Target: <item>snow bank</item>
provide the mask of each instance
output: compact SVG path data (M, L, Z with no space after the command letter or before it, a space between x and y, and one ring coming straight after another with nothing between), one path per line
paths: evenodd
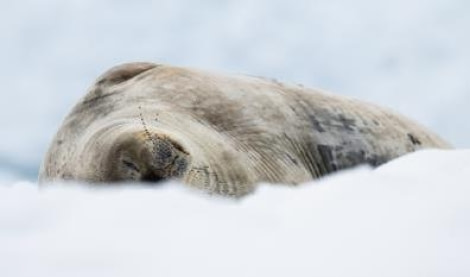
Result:
M131 186L111 189L94 189L82 186L57 186L38 189L34 183L1 181L0 190L0 276L261 276L470 276L470 270L470 181L470 150L454 151L423 151L396 160L376 170L363 167L294 188L262 184L255 194L238 201L209 196L191 190L178 183L170 182L155 188Z

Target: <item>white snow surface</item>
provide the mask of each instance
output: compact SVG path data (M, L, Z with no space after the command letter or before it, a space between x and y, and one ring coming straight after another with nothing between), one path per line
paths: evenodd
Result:
M33 182L2 181L0 187L0 276L204 276L470 276L470 150L429 150L411 154L393 161L375 170L364 166L296 187L262 184L254 194L240 200L236 200L207 195L175 182L168 182L158 187L129 186L98 189L87 186L66 184L38 188Z

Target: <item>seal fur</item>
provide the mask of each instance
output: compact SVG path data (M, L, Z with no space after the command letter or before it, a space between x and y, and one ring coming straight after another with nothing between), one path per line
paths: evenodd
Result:
M425 148L450 148L449 144L425 128L402 116L375 105L317 90L283 84L275 81L256 77L216 74L192 69L147 63L131 63L114 67L100 77L64 120L47 153L40 171L40 182L60 180L77 180L96 183L111 183L119 181L144 181L154 183L166 178L178 178L188 185L210 192L224 195L241 196L253 191L257 182L296 184L320 177L336 171L364 164L376 166L407 153Z

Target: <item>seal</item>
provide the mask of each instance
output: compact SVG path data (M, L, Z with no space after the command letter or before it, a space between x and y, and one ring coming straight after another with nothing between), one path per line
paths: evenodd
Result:
M112 68L101 76L66 118L55 136L42 164L39 181L74 180L96 183L111 183L140 181L155 184L164 179L176 178L189 185L211 193L234 196L241 196L251 192L259 182L297 184L362 164L377 166L410 152L425 148L450 148L449 144L428 130L409 119L375 105L321 91L252 76L218 74L192 69L147 63L129 63Z

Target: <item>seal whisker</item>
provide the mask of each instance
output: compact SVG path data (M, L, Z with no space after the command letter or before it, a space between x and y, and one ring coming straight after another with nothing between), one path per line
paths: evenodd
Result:
M147 138L152 144L154 148L154 149L156 149L156 144L149 131L143 115L141 106L140 105L138 106L139 110L139 115L141 123L147 137ZM153 151L154 156L155 154L155 150L154 150Z

